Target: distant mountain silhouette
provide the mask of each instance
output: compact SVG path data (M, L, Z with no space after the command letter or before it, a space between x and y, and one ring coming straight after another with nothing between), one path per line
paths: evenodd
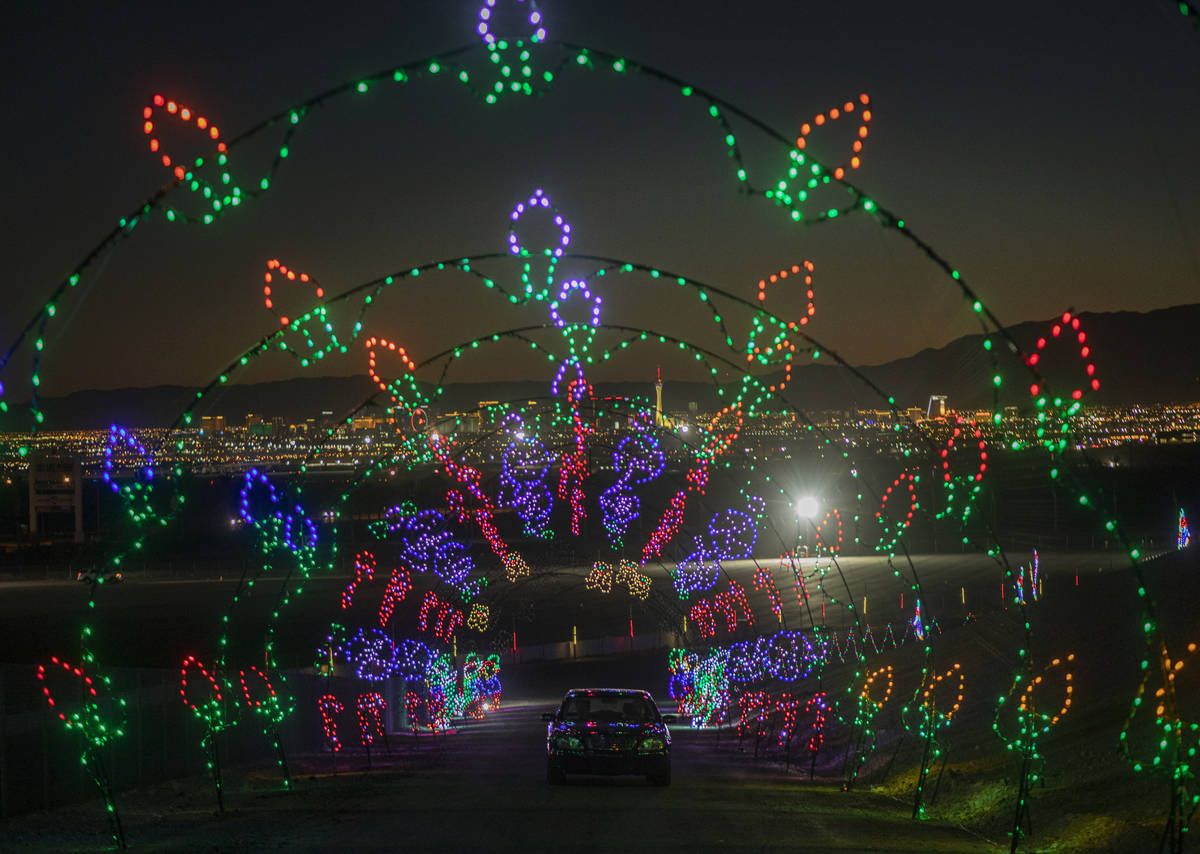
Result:
M1146 312L1081 313L1079 317L1101 387L1086 400L1110 406L1200 401L1200 303ZM991 407L995 395L1003 406L1027 403L1030 376L1004 339L993 334L991 351L984 349L984 335L973 335L893 361L857 369L903 407L924 406L932 393L948 395L951 407L962 410ZM206 398L197 414L223 415L235 425L248 413L298 422L327 410L342 418L378 390L365 375L345 377L309 377L265 383L225 385ZM41 400L48 426L54 429L97 429L115 422L132 427L169 426L195 397L196 389L176 385L83 392ZM887 403L852 372L823 358L797 366L784 397L792 407L813 411L851 408L885 408ZM1056 339L1049 334L1056 319L1020 323L1007 329L1008 336L1026 353L1034 352L1039 336L1049 340L1038 367L1054 389L1066 392L1087 382L1077 331L1067 329ZM544 399L550 392L546 381L515 381L496 383L456 383L447 385L436 407L441 411L470 410L483 400ZM712 384L666 381L664 388L664 409L683 412L694 401L700 411L711 411L727 403ZM654 387L646 382L597 383L597 396L635 396L653 400ZM1004 378L998 391L992 379L997 372ZM9 406L18 421L23 406Z

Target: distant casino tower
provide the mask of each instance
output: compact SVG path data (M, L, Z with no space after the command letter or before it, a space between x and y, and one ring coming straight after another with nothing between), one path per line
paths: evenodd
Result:
M661 364L657 368L656 395L655 426L661 427L665 424L663 416L662 405L662 399L663 383L661 375Z

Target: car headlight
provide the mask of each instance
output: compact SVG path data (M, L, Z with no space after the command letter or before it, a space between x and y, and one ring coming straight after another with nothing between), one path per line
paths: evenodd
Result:
M665 751L665 741L661 738L656 737L654 738L647 738L642 740L639 745L639 752L646 753L659 753Z

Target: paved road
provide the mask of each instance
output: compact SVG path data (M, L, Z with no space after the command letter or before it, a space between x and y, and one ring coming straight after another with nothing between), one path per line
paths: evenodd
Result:
M295 760L307 772L291 795L266 790L269 775L227 780L227 815L213 817L211 793L201 779L125 797L122 809L129 839L140 851L229 851L276 849L292 851L379 850L628 852L654 849L885 852L985 852L999 849L961 829L908 819L908 804L865 793L842 793L832 782L809 782L807 774L764 763L737 751L727 732L714 750L714 733L675 728L673 785L662 789L635 778L570 777L564 786L548 786L544 773L544 727L538 715L547 706L537 703L505 709L446 738L393 745L395 758L367 773L363 755L341 756L338 775L332 775L328 756ZM84 850L104 834L99 809L92 807L26 817L11 823L4 849Z
M103 588L98 599L96 646L103 659L131 666L175 666L184 654L212 648L237 584L230 579L178 580L132 578L123 584ZM496 630L516 630L521 644L569 641L575 625L580 639L626 634L632 617L636 633L657 631L660 616L626 595L596 593L584 590L582 569L561 571L515 585L500 581L488 593L495 597ZM77 648L79 625L86 612L87 588L76 582L0 582L0 621L6 636L0 662L27 663L38 661L51 652L69 655ZM925 588L927 606L945 616L957 615L965 591L967 607L977 611L1000 607L1000 575L994 562L983 555L914 555L913 562ZM331 620L346 620L337 603L348 579L342 577L313 578L282 615L279 640L280 659L284 666L308 666ZM912 602L907 583L896 577L884 558L851 557L839 560L851 595L860 609L866 594L868 622L890 622L911 616ZM1041 562L1048 584L1073 584L1076 571L1085 576L1122 565L1118 553L1102 552L1090 554L1044 554ZM261 628L278 595L281 579L264 579L235 615L252 649L261 649ZM741 583L759 620L772 620L765 592L754 590L752 561L731 561L723 566L728 574ZM783 623L793 627L809 626L809 614L801 610L785 572L774 573L783 600ZM648 570L669 601L677 602L662 568ZM844 586L835 573L826 576L826 593L844 601ZM834 626L847 619L841 610L829 609L827 620ZM409 610L396 612L401 621L415 619L416 599ZM810 585L817 619L822 595ZM486 639L464 632L462 638L484 643ZM900 609L902 593L906 610Z

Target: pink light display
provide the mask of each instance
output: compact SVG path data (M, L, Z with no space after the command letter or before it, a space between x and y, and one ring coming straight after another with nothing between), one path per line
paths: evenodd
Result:
M359 695L356 702L356 709L358 718L361 740L364 747L368 747L374 743L376 738L385 738L385 721L384 717L387 705L382 695L377 692L367 692Z
M332 752L340 752L342 745L338 734L337 717L344 710L344 706L333 694L324 694L318 700L318 709L321 717L324 736Z

